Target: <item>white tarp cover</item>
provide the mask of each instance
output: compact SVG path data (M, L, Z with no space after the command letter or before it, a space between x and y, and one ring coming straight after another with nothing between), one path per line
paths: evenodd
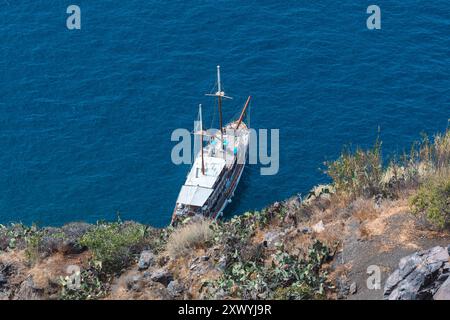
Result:
M187 178L185 185L196 186L200 186L206 188L212 188L224 168L225 164L225 160L220 158L210 157L206 156L204 158L205 172L204 176L201 172L202 165L201 164L201 157L197 157L191 170Z
M198 207L202 207L212 193L213 189L197 186L183 185L178 198L177 203Z

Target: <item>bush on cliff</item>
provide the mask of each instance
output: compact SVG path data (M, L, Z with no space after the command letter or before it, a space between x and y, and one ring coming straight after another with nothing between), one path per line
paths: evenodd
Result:
M432 139L423 133L421 140L413 143L409 154L404 153L400 160L391 160L387 167L383 168L381 152L381 143L378 138L372 149L366 150L359 148L353 153L348 148L343 151L338 159L334 161L325 162L325 173L332 178L337 193L346 199L353 200L359 197L368 197L379 195L386 197L395 197L405 191L417 188L422 178L443 170L450 168L450 128L445 133L434 135Z
M447 129L445 133L438 133L433 136L433 141L430 140L426 134L422 134L422 141L418 143L417 151L415 153L416 162L424 163L429 167L435 171L438 171L442 169L448 168L450 164L450 129Z
M25 255L29 263L32 264L36 263L39 260L40 256L40 249L42 241L43 233L41 230L36 230L26 238L26 244Z
M337 193L348 197L354 199L361 196L368 197L381 192L381 182L383 171L381 149L381 143L378 138L372 149L366 150L358 148L354 154L347 149L345 149L337 160L325 163L326 167L325 173L331 177Z
M129 265L132 260L133 254L137 253L144 244L147 230L147 227L136 223L126 223L116 222L114 223L100 223L94 228L85 234L80 240L80 244L87 247L92 253L95 260L101 262L103 272L110 273L118 272Z
M410 198L410 204L414 214L424 217L429 222L442 230L450 221L450 172L442 172L440 171L425 179L425 180L421 185L415 195Z

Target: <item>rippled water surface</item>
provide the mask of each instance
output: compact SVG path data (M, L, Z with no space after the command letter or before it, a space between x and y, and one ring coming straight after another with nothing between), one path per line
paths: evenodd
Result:
M235 99L224 105L225 118L232 118L243 104L248 94L253 96L251 123L255 128L280 128L280 172L273 176L260 176L258 166L247 167L228 214L261 208L270 203L310 189L312 185L328 180L319 170L324 160L336 158L344 144L368 146L372 144L380 127L385 157L400 152L423 132L431 133L444 130L450 117L450 6L448 1L376 1L382 11L382 30L369 31L366 27L368 1L288 1L282 4L265 1L99 1L73 0L82 10L82 30L70 31L65 26L67 4L62 1L7 1L1 2L0 21L1 52L0 57L0 222L18 221L57 225L76 220L114 219L118 210L122 217L160 226L168 224L175 199L190 167L172 165L170 153L174 144L169 137L175 128L192 128L198 103L203 103L207 125L212 121L214 104L205 94L214 84L215 65L221 64L225 91Z

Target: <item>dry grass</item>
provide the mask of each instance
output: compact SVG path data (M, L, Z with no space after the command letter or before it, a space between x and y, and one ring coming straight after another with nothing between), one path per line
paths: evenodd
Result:
M12 250L13 251L3 252L0 255L0 264L13 266L15 270L14 275L9 280L9 286L17 286L21 284L25 280L27 276L27 272L28 268L26 267L27 261L24 250L20 251Z
M68 275L67 267L74 265L78 266L83 269L87 264L89 259L91 258L91 254L88 252L84 252L78 255L67 256L59 252L54 254L47 258L40 261L28 270L28 274L32 276L33 282L36 288L44 289L49 286L50 282L57 282L60 276L64 277Z
M333 248L338 244L342 242L344 234L345 234L345 224L342 220L338 220L338 221L327 224L324 231L316 235L315 234L316 238L330 248Z
M359 198L352 203L352 215L356 218L361 222L369 221L375 219L379 214L378 210L375 208L375 204L373 200L371 199L367 199Z
M211 222L207 220L202 219L188 224L181 227L176 230L171 234L167 243L166 250L168 255L173 258L187 253L193 249L203 246L211 240L213 236L213 231L211 228Z

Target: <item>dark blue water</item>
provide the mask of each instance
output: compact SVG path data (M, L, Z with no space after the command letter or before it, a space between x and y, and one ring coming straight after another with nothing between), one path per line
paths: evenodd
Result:
M366 7L374 1L300 1L280 3L265 1L86 1L28 1L0 0L0 151L0 223L18 221L57 225L76 220L114 219L119 210L122 217L160 226L168 223L175 200L190 167L172 165L170 153L174 143L169 138L175 128L192 128L198 104L203 102L206 122L211 121L213 102L203 95L214 85L215 65L221 64L226 93L236 98L224 106L225 118L232 117L243 104L247 95L253 95L251 122L255 128L280 128L280 172L273 176L260 176L258 166L248 166L228 215L261 208L270 203L310 189L313 185L328 180L319 170L323 161L337 157L344 143L368 147L374 142L379 126L386 156L401 152L423 131L429 133L445 130L450 115L450 4L445 0L423 1L375 1L382 9L382 30L369 31L366 27ZM66 7L71 4L80 5L82 13L82 30L69 31L66 27Z

